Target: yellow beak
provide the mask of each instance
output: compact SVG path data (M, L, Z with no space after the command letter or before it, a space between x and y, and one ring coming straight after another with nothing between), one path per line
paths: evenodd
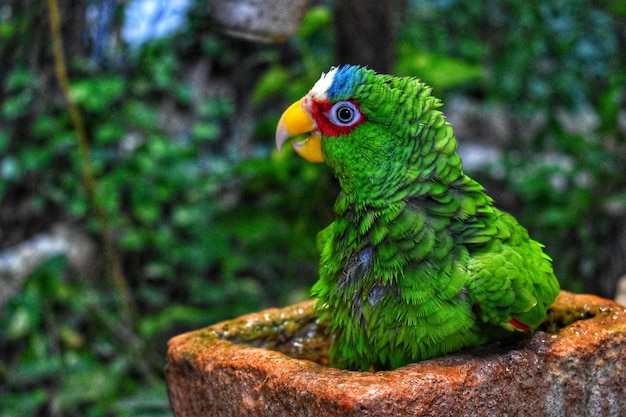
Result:
M305 159L311 162L323 162L324 158L321 147L321 137L319 133L314 131L316 127L314 122L302 108L301 99L291 105L282 115L277 125L275 138L277 148L280 152L284 144L293 137L307 133L311 133L306 139L299 141L291 141L290 143L296 152Z

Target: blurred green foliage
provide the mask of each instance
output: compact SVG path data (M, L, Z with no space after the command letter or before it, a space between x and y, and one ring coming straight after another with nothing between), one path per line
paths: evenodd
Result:
M97 180L97 196L114 234L140 315L136 330L125 327L112 286L98 276L99 283L71 275L65 258L57 258L42 266L29 277L19 295L6 306L0 318L2 365L0 369L0 414L9 416L48 415L169 415L169 406L161 377L167 339L173 335L266 307L305 298L316 271L315 233L330 219L331 196L326 203L317 204L320 193L336 194L331 178L319 167L269 150L280 105L268 113L259 111L251 129L263 138L261 157L251 158L227 142L239 121L243 105L237 101L238 91L227 83L243 56L274 70L252 83L242 99L259 108L277 97L296 98L318 75L317 58L321 53L331 64L331 43L318 44L320 31L328 30L330 9L313 8L302 30L310 34L295 41L308 63L294 70L280 69L279 56L266 47L234 42L210 32L192 33L183 31L132 50L123 71L75 62L70 93L83 112L91 142L91 157ZM2 199L13 198L15 189L28 185L27 203L38 215L46 216L50 203L64 208L64 216L84 222L96 237L100 232L83 190L74 131L63 101L50 100L34 122L29 137L17 138L0 129ZM37 75L18 64L6 80L10 96L1 106L4 118L15 123L30 113L38 82ZM186 55L198 50L214 65L225 83L201 98L181 76ZM205 5L199 1L190 11L191 27L198 20L207 21ZM170 122L177 117L184 121L180 130L171 129ZM106 265L99 273L107 278Z
M168 337L271 305L290 303L304 297L316 277L315 233L329 223L337 186L323 166L308 164L288 152L279 156L273 149L273 130L281 109L304 93L333 62L332 10L326 4L310 9L298 36L280 47L249 44L224 38L207 28L206 2L194 1L185 27L165 38L123 50L124 62L105 65L75 59L70 92L81 108L89 131L99 200L111 225L140 314L136 328L121 326L119 302L108 281L106 265L96 279L72 276L62 256L40 266L0 314L0 391L2 415L158 416L170 414L161 375ZM438 96L460 91L504 103L522 117L542 116L542 127L531 139L515 140L499 162L503 175L493 179L488 171L475 174L513 191L521 203L513 209L535 237L546 243L565 288L582 288L601 268L600 244L604 233L619 220L606 214L626 212L626 189L621 171L625 165L624 138L617 123L624 100L623 12L580 0L515 2L506 0L479 2L411 0L401 20L396 73L418 75L434 86ZM7 201L21 191L30 209L39 216L50 216L50 206L60 207L61 218L84 224L96 237L100 232L84 194L74 132L64 103L51 94L24 136L4 127L29 121L43 80L23 62L17 62L3 80L7 97L0 110L5 126L0 126L0 198ZM200 57L210 64L213 89L202 96L183 74ZM558 117L560 110L576 113L591 108L599 121L589 131L570 133ZM0 22L0 37L10 39L20 23L19 17Z

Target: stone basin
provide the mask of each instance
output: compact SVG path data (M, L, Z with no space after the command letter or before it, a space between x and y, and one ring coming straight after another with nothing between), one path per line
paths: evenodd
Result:
M578 295L562 291L549 312L545 322L533 335L502 342L494 342L443 357L408 365L393 371L360 372L335 369L326 366L329 340L313 313L314 300L279 309L269 309L178 336L169 340L168 361L165 372L170 402L176 417L208 416L553 416L626 416L626 308L612 301L589 295Z

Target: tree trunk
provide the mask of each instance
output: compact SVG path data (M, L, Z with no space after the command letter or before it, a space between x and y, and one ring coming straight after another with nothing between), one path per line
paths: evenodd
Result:
M390 73L397 58L396 43L399 13L402 8L403 0L378 1L338 0L335 10L334 22L337 39L335 52L337 64L356 64L368 67L382 73Z

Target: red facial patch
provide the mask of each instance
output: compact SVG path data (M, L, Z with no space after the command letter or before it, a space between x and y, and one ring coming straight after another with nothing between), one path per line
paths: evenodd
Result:
M353 121L348 125L338 125L331 120L330 113L333 109L336 103L331 103L327 100L319 101L311 98L310 107L311 117L315 120L317 127L323 136L328 137L334 137L349 134L357 126L366 121L366 117L360 110L358 104L351 100L348 101L353 105L353 107L358 113Z

